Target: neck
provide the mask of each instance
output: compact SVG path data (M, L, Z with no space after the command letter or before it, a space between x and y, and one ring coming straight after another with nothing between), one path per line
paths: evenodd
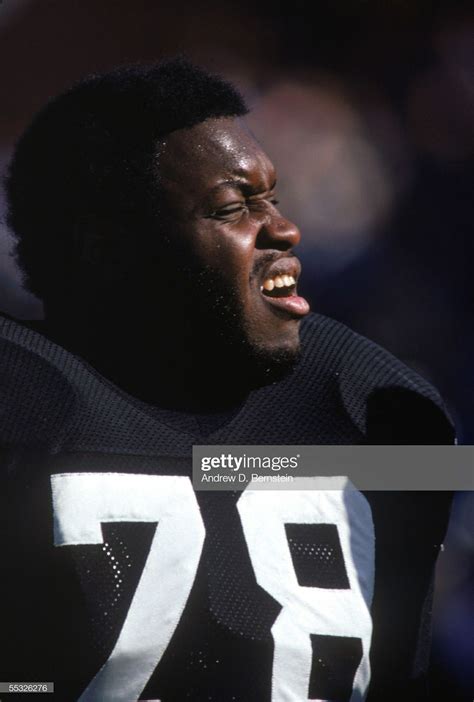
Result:
M247 364L242 359L242 354L215 334L211 335L202 329L200 335L185 324L169 326L161 324L157 328L141 319L124 317L120 325L112 325L109 320L88 320L88 324L81 324L77 317L62 318L61 322L50 317L47 321L46 332L54 341L85 360L102 375L129 394L149 404L182 411L199 412L217 412L232 408L241 403L251 389Z

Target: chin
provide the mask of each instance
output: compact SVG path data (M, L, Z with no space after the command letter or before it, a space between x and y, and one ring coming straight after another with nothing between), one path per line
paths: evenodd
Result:
M253 344L250 342L248 348L248 360L249 376L254 387L258 387L276 382L287 376L294 368L300 357L301 350L299 338L295 341L289 339L286 343L272 346L271 345L258 343Z

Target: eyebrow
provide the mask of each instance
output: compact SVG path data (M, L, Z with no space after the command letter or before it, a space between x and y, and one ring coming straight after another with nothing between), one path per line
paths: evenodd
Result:
M250 184L246 178L233 177L233 178L225 179L212 188L211 188L209 192L212 193L228 187L238 188L242 190L243 194L248 195L256 194L255 188ZM268 190L273 190L276 186L277 183L276 178Z

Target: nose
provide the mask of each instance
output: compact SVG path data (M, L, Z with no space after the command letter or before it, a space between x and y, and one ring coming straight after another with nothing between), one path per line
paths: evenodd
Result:
M300 230L296 225L281 214L274 205L271 212L267 212L264 220L258 233L256 244L257 248L267 249L270 248L281 250L287 250L295 246L300 242L301 236Z

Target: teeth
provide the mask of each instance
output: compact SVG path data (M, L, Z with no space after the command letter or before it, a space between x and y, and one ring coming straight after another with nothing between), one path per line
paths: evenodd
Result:
M275 284L275 287L280 288L284 287L286 284L284 281L283 277L279 276L276 276L274 280Z
M280 289L284 287L290 287L296 285L296 281L294 277L289 275L278 275L272 278L267 278L262 285L262 289L271 292L275 287Z

